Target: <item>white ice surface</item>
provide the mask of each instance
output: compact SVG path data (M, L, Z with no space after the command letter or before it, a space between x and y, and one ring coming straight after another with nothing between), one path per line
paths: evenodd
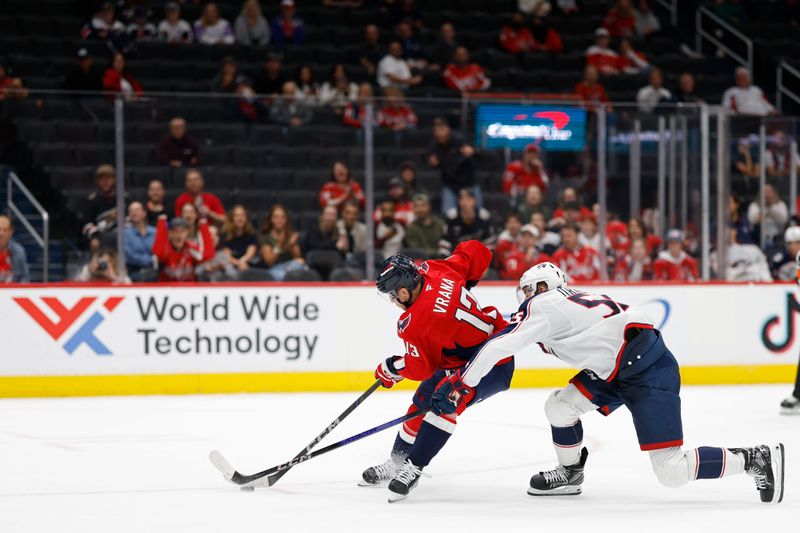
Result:
M273 488L246 492L226 483L206 459L211 448L219 448L237 469L249 474L289 459L355 398L356 394L286 394L19 400L0 400L0 532L123 532L292 532L296 531L397 532L611 531L668 532L798 531L800 519L800 417L778 416L778 403L789 391L787 386L746 386L737 387L685 387L683 393L685 445L741 446L781 440L787 447L786 498L779 506L762 505L748 476L693 482L681 489L665 489L657 483L645 453L639 452L630 418L623 408L606 419L595 413L584 416L585 439L590 451L582 496L538 498L525 494L530 475L555 463L542 407L549 390L512 390L473 408L462 417L456 434L427 470L429 474L406 501L388 505L385 490L356 487L361 469L385 459L396 432L390 430L296 467ZM378 391L328 438L337 440L404 413L411 393Z

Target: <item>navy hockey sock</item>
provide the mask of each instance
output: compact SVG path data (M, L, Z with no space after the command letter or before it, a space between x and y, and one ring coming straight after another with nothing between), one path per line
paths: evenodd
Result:
M409 457L413 464L421 468L428 466L430 462L444 446L455 428L455 423L441 417L428 413L419 431L415 442L411 450Z
M560 464L567 466L577 464L580 460L581 447L583 436L583 430L581 421L579 419L574 425L566 427L561 427L551 426L552 437L555 448Z
M403 460L408 456L413 446L413 445L407 442L403 439L399 433L397 434L391 453L391 457L402 457Z

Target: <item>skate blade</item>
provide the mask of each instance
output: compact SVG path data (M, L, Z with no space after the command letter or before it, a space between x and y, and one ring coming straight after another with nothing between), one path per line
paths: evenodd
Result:
M407 498L407 494L405 495L393 493L390 493L389 497L388 498L388 503L395 503L403 500Z
M781 442L776 445L771 447L771 463L773 472L775 487L772 503L781 503L783 499L784 491L785 452L784 446Z
M528 488L527 493L532 496L572 496L582 494L582 486L565 486L554 489L544 491L530 487Z
M782 415L792 416L795 415L800 415L800 407L790 408L788 408L782 407L780 413Z
M367 482L362 479L356 484L360 487L373 488L384 488L388 487L389 482L377 483L378 484L369 483Z

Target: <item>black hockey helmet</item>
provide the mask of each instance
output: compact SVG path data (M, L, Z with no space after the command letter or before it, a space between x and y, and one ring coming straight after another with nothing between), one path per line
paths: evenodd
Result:
M404 288L411 292L421 282L421 276L417 266L411 258L402 254L397 254L385 260L376 278L376 284L377 288L380 292L396 298L398 289Z

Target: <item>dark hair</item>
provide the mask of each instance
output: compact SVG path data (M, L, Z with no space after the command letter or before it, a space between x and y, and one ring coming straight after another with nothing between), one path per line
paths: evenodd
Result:
M299 88L302 83L301 74L304 69L308 69L310 73L310 78L309 82L313 84L314 78L314 72L310 65L306 64L302 64L297 67L295 75L296 82Z
M561 231L562 231L566 229L574 231L576 234L580 233L580 229L578 225L575 223L567 223L562 226Z
M521 223L522 222L522 218L519 213L515 212L509 212L505 217L505 221L508 222L511 218L515 219L519 222Z
M11 230L12 229L14 228L14 225L12 216L9 214L4 213L0 213L0 218L6 218L9 222Z
M347 172L348 181L353 179L348 165L344 161L340 160L335 160L331 165L330 180L335 182L336 180L334 171L334 167L338 164L344 166Z
M354 207L359 210L360 213L361 209L359 202L355 199L350 199L345 201L342 205L342 210L344 210L344 208L350 207Z
M636 217L632 217L628 222L628 228L630 228L630 224L633 223L637 223L640 227L642 230L642 234L645 239L648 236L649 232L647 227L644 222L643 219ZM630 232L629 230L629 234L630 236Z
M266 218L265 219L260 232L262 234L268 234L273 230L271 219L275 212L279 210L283 211L287 219L284 238L282 242L278 243L281 248L288 249L289 240L294 233L292 226L291 217L288 210L280 203L275 203L270 209Z
M236 229L233 223L233 218L234 212L238 209L245 211L246 221L243 233L245 235L254 235L254 228L247 208L241 204L236 204L227 212L222 229L222 233L226 241L227 240L232 240L236 235Z
M350 82L350 77L348 73L346 65L343 63L337 63L332 66L329 75L329 81L331 85L336 85L335 73L337 68L341 66L344 72L345 78Z

